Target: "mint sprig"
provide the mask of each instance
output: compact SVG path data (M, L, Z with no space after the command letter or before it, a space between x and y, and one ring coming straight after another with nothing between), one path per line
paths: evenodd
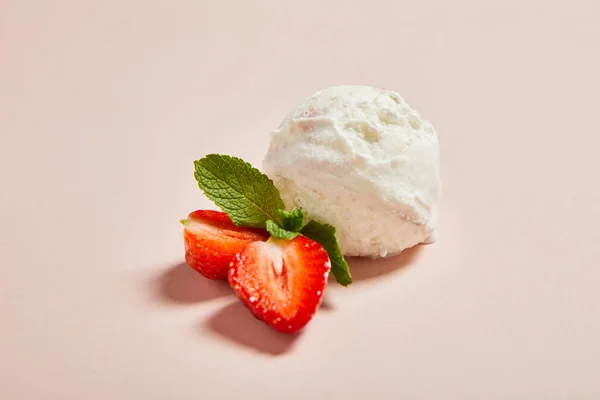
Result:
M289 211L284 210L280 210L279 212L282 218L282 224L285 229L294 232L299 232L304 225L304 220L305 216L303 210L299 208L294 208L293 210Z
M194 174L200 188L205 194L212 201L227 214L236 225L257 228L264 228L274 237L290 240L301 234L321 244L327 252L332 264L331 269L332 274L341 285L346 286L352 283L352 278L347 264L340 249L335 235L336 231L333 226L312 221L304 225L305 217L304 212L300 209L286 210L278 190L271 179L250 164L239 158L216 154L210 154L201 159L194 161L195 170Z
M273 236L277 238L290 240L294 238L300 233L287 230L278 225L272 220L268 220L266 223L266 230Z
M271 220L280 225L282 224L282 217L278 210L284 209L284 205L278 190L270 179L248 163L238 158L225 155L211 154L194 162L196 179L200 188L204 191L205 195L227 214L236 225L249 227L264 228L267 220Z
M319 243L324 247L328 254L331 262L331 272L337 282L344 286L347 286L352 283L352 278L346 261L345 260L341 251L335 234L336 230L332 225L319 223L315 221L311 220L307 225L302 228L301 234Z

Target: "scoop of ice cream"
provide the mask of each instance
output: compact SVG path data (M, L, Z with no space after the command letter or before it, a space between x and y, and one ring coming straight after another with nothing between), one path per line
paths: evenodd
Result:
M269 149L263 161L263 170L275 183L287 208L301 207L309 218L335 226L342 253L348 256L383 257L396 254L419 243L433 242L437 220L437 207L440 194L438 137L433 127L414 110L395 92L362 86L334 86L318 92L290 113L272 134Z

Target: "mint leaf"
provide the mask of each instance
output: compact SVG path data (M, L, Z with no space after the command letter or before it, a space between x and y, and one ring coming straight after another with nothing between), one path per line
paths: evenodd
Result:
M283 210L279 210L282 217L282 226L287 230L294 232L298 232L302 229L304 220L304 213L302 209L298 208L294 208L293 210L289 211Z
M304 219L304 212L297 207L290 211L285 211L283 202L277 189L270 178L241 159L225 155L210 154L201 159L194 161L195 171L194 175L200 187L208 198L224 211L236 225L249 227L266 228L271 235L278 238L289 240L295 238L299 233L321 244L327 252L331 262L331 272L340 285L347 286L352 283L352 278L347 264L340 249L335 235L336 230L333 226L312 221L303 227Z
M339 247L336 236L335 237L336 230L333 226L326 224L322 224L312 220L300 231L303 235L319 243L324 247L328 254L331 262L331 271L337 282L344 286L349 286L352 282L352 278L347 264Z
M224 211L236 225L261 228L265 227L266 221L271 220L280 225L282 224L282 217L278 211L285 207L277 189L271 180L264 174L246 162L238 158L225 155L211 154L194 162L195 170L194 174L199 186L208 198Z
M290 240L296 237L300 233L290 231L285 229L281 227L272 220L268 220L266 223L266 230L273 236L277 238L283 239Z

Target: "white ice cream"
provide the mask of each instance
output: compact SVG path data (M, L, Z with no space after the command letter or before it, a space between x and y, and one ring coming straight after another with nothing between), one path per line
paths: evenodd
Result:
M432 125L426 121L395 92L363 86L335 86L318 92L290 113L272 134L269 148L263 162L263 170L274 182L281 194L287 208L301 207L311 219L335 226L342 251L347 256L383 257L395 254L415 245L435 241L438 202L440 193L438 138Z

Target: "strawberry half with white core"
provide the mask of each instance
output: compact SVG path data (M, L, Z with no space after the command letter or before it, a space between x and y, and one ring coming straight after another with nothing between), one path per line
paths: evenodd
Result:
M189 214L188 218L181 221L184 226L185 259L189 266L207 278L214 280L225 280L228 276L228 271L234 261L237 254L243 251L250 244L257 241L266 241L269 237L267 230L241 227L235 225L224 212L209 210L198 210Z
M331 265L329 257L322 245L304 236L300 235L291 240L284 240L271 237L267 242L256 242L249 245L237 258L229 272L229 282L239 297L256 317L281 332L292 333L299 331L311 320L321 303L327 283Z

